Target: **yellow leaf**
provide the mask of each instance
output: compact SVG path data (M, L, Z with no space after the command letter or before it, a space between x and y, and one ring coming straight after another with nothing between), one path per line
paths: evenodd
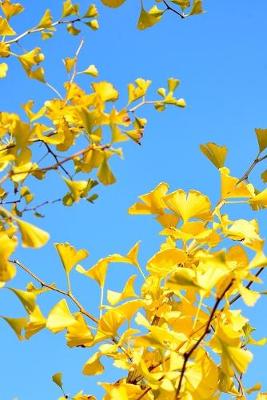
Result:
M33 225L25 221L19 220L21 219L16 219L16 221L20 230L22 238L22 243L23 247L28 247L37 248L41 247L45 245L49 239L49 235L48 233Z
M5 1L1 2L1 8L5 16L8 20L12 17L19 14L20 13L24 10L24 8L21 4L17 3L12 3L9 1Z
M257 301L260 297L260 293L257 292L252 290L248 289L242 285L240 285L239 290L239 291L244 302L247 306L249 306L253 307L256 303Z
M94 91L100 98L103 102L110 101L114 101L118 99L119 95L118 91L115 89L111 83L104 81L100 82L95 82L91 85Z
M12 36L16 34L16 33L9 24L7 20L0 16L0 36Z
M126 283L124 288L122 292L118 292L110 290L107 291L107 298L108 302L112 305L116 305L119 302L125 299L132 297L137 297L137 296L134 290L134 286L135 280L137 276L135 275L134 275L130 277Z
M87 250L82 249L80 250L76 250L73 246L68 243L56 243L55 246L57 250L64 268L67 274L69 274L73 267L81 261L88 257L89 254Z
M40 309L37 305L31 313L30 311L29 317L29 321L26 326L25 329L25 335L26 339L28 339L32 336L38 332L42 329L46 327L46 320L42 314Z
M126 318L122 313L118 312L119 307L116 309L112 309L108 311L103 315L99 321L98 330L101 334L105 334L111 337L115 337L119 328Z
M66 336L67 344L70 347L85 346L91 346L93 342L93 336L82 315L80 313L76 315L75 314L75 318L76 322L71 325L67 327L67 332Z
M69 73L73 68L76 63L77 59L76 57L73 58L67 57L63 60L63 62L67 72Z
M99 73L95 65L90 65L89 67L81 72L82 73L90 75L94 77L96 77L100 74Z
M231 239L234 240L242 241L244 245L256 251L262 250L264 242L258 234L259 228L256 220L247 221L249 220L240 219L235 221L231 224L230 228L224 231L225 235Z
M125 1L126 0L101 0L104 5L114 8L121 6Z
M96 6L94 5L96 4L91 4L84 15L83 18L94 18L98 16L98 11Z
M52 376L52 378L53 382L62 389L63 388L62 377L62 373L60 372L57 373Z
M252 353L250 351L234 347L231 346L227 347L227 354L236 369L239 373L245 373L248 367L248 364L252 361L253 357Z
M99 24L97 19L94 19L90 21L85 23L85 24L91 28L92 30L96 30L99 29Z
M23 340L24 338L23 334L22 332L27 324L27 319L25 318L16 318L2 317L9 325L13 330L17 336L19 340Z
M90 278L95 280L99 285L99 286L103 288L105 281L108 265L108 260L104 258L105 259L100 259L95 265L88 270L86 271L83 267L79 266L76 267L76 270L86 276Z
M1 57L5 58L10 56L10 46L7 44L3 42L0 42L0 57Z
M267 184L267 170L266 170L261 174L261 178L265 184L266 182Z
M167 287L173 289L181 289L185 287L189 287L200 288L200 286L197 281L197 277L196 272L189 268L184 268L178 267L176 272L173 273L167 282Z
M19 289L9 288L12 292L16 295L23 305L26 311L29 313L33 312L34 309L36 305L35 301L36 299L36 295L33 293L28 291L24 291Z
M79 10L79 6L77 5L73 5L72 1L71 0L68 0L64 1L63 5L62 18L67 17L71 15L75 15L77 14Z
M72 399L75 400L97 400L95 396L86 394L83 394L83 391L82 391L78 392L78 393L74 395Z
M53 21L52 20L51 10L47 9L41 19L38 25L36 26L39 28L47 28L51 27Z
M2 78L6 77L6 76L8 69L8 65L5 63L0 63L0 78Z
M0 236L0 282L5 282L10 280L14 277L16 273L16 269L14 265L10 262L9 263L9 258L11 255L15 250L17 245L17 241L16 239L12 239L5 233L1 233Z
M256 128L255 131L257 138L258 143L260 152L264 151L266 149L267 145L267 129L264 129Z
M239 179L235 177L230 176L230 172L228 168L224 167L222 167L221 169L220 167L221 179L221 197L222 199L233 198L250 198L252 197L254 193L254 189L252 185L251 184L247 184L244 182L239 182Z
M67 303L65 299L63 299L57 303L51 310L48 316L47 321L47 328L53 332L53 333L57 333L67 328L75 323L76 321L69 309Z
M100 182L106 185L114 184L116 181L116 179L111 170L108 164L106 157L105 157L102 162L98 170L97 177L99 178Z
M141 11L137 25L138 29L143 30L153 26L154 25L159 22L164 12L161 10L156 6L154 6L148 11L145 10L142 4Z
M68 24L67 25L67 30L70 34L74 36L79 35L79 34L81 31L79 29L75 28L74 24L70 23Z
M225 161L227 154L227 147L225 146L220 146L215 143L210 142L199 146L202 152L215 166L215 167L220 168L224 166Z
M197 218L205 220L209 220L211 216L211 204L208 197L199 192L194 190L191 190L187 193L180 189L168 195L164 198L166 204L168 208L174 212L184 220L182 221L186 221L191 218Z
M86 362L83 368L83 374L86 375L97 375L102 374L104 370L104 366L102 365L100 361L101 353L99 352L97 352Z
M249 199L249 203L251 206L253 210L258 210L262 209L267 208L267 189L264 189L264 190L256 195Z
M169 187L167 183L161 182L155 189L148 193L138 197L142 200L142 203L138 202L131 206L128 211L130 215L147 214L163 214L166 207L166 205L164 201L164 197L167 192Z
M135 80L135 84L130 83L128 86L128 104L135 101L140 98L146 95L146 93L148 89L151 84L151 80L146 80L142 78L139 78Z
M257 400L267 400L267 393L259 393L256 399Z
M193 0L193 5L189 15L195 15L200 14L204 12L202 5L202 0Z
M168 249L161 251L157 253L148 261L147 265L147 269L151 274L164 277L166 276L175 269L176 269L179 264L183 264L187 259L186 253L180 249L174 248L172 249Z

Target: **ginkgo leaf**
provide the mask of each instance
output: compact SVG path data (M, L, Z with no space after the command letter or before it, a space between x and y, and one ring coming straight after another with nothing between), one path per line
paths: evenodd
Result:
M49 28L52 24L52 18L51 11L48 9L47 9L41 19L38 25L37 24L38 28Z
M261 174L261 178L264 183L267 183L267 170L266 170Z
M79 391L79 392L75 394L72 398L74 400L97 400L95 396L86 394L83 393L83 391Z
M195 190L191 190L187 193L180 189L165 196L164 200L168 208L174 212L181 217L183 221L187 221L191 218L197 218L205 220L209 220L211 216L211 204L208 197L199 192Z
M253 357L252 353L250 351L239 348L229 346L228 348L227 346L227 354L236 369L239 373L245 373L248 367L248 364L252 361Z
M96 6L94 5L96 4L90 4L86 12L83 17L86 18L94 18L98 16L98 11Z
M86 346L91 346L93 343L93 335L85 321L82 315L80 313L75 315L75 320L77 321L69 326L68 325L66 336L67 344L69 347Z
M17 241L16 238L12 239L5 233L1 233L0 236L0 282L5 282L10 280L14 277L16 273L16 269L14 265L8 260L11 255L15 250L17 245Z
M148 193L144 194L138 197L141 199L142 203L138 202L131 206L128 211L130 215L149 214L163 214L166 205L164 201L164 197L169 189L168 183L163 182L157 185L155 189Z
M100 360L101 354L100 352L96 352L85 364L83 368L83 374L86 375L97 375L102 374L104 370L104 366L102 365Z
M95 280L99 285L102 289L103 288L105 281L107 272L108 264L108 259L103 258L105 259L100 259L95 265L88 270L86 270L81 266L77 266L76 269L78 272L90 278Z
M254 189L252 185L250 184L246 184L244 181L240 182L239 179L230 175L230 171L227 167L222 167L221 169L220 167L221 179L221 195L222 199L233 198L251 198L254 194Z
M244 302L247 306L254 306L257 301L260 297L260 293L257 292L250 289L248 289L242 285L240 285L239 290L239 291Z
M205 144L200 145L200 148L203 154L214 164L216 168L220 168L224 166L225 160L227 155L227 151L228 151L226 146L220 146L215 143L210 142Z
M0 78L5 78L7 74L8 69L8 65L5 63L0 63Z
M33 311L36 305L36 296L33 292L25 291L19 289L9 288L18 298L21 302L27 312L30 313Z
M177 248L168 249L161 251L157 253L148 261L147 265L147 269L151 274L164 277L176 269L178 265L183 264L187 260L187 256L186 252L182 250Z
M62 377L62 373L60 372L55 373L52 377L52 381L58 386L62 389L63 387Z
M136 292L135 294L134 286L135 280L137 276L135 275L134 275L130 277L126 283L122 292L118 292L110 290L107 291L107 298L108 302L112 305L116 305L119 302L125 299L132 297L137 297Z
M71 15L76 15L78 13L79 9L79 5L76 4L74 5L71 0L67 0L63 2L62 18L67 17Z
M74 317L70 311L68 307L68 305L65 299L62 299L52 308L48 316L47 321L47 328L53 332L53 333L57 333L67 328L71 325L73 325L76 321Z
M82 71L81 72L81 73L90 75L94 77L96 77L100 74L99 73L95 65L90 65L88 68Z
M25 247L30 247L37 248L41 247L45 245L49 239L49 234L43 230L25 221L18 219L16 219L16 221L20 230L22 238L22 245Z
M161 10L155 5L148 11L146 11L142 5L140 14L137 26L139 30L143 30L153 26L154 25L159 22L164 12Z
M262 209L267 208L267 188L265 189L251 198L249 199L249 203L251 206L253 210L258 210Z
M100 332L112 337L116 336L118 330L121 325L125 320L125 316L121 314L118 310L113 309L108 311L103 315L99 321L98 330Z
M26 339L28 339L46 327L46 320L41 312L40 307L36 306L33 311L29 313L29 321L26 326L25 329L25 335Z
M56 243L55 246L57 250L64 268L67 274L69 274L73 267L79 263L81 261L88 257L89 254L87 250L83 249L79 250L76 250L73 246L68 243Z
M101 0L102 3L107 6L114 8L121 6L125 1L126 0Z
M193 5L189 15L195 15L200 14L204 12L202 5L202 0L193 0Z
M118 99L119 94L117 90L115 89L111 83L104 81L100 82L96 82L92 83L92 87L95 92L100 98L103 102L110 101L114 101Z
M267 145L267 129L264 129L256 128L255 131L259 147L260 152L264 151L266 149Z
M27 324L27 318L16 318L2 317L9 325L10 326L17 336L19 340L24 340L23 331Z
M111 170L108 164L108 162L106 158L104 158L100 166L98 171L97 176L99 178L100 182L106 185L114 184L116 181L116 179Z
M12 36L16 34L16 33L13 29L9 24L7 20L1 16L0 17L0 35L3 36Z
M1 3L1 8L5 16L8 20L12 17L21 13L24 9L24 8L21 4L17 3L12 3L9 1L5 1Z
M178 267L176 272L172 274L170 278L168 279L167 286L168 287L172 289L177 289L185 287L199 288L201 287L198 283L196 273L192 269L188 268L182 268Z

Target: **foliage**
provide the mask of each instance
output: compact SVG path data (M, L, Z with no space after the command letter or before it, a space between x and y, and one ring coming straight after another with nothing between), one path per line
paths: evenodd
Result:
M1 112L0 117L1 147L1 190L0 275L1 287L14 277L17 266L33 279L25 289L9 288L25 308L25 315L20 318L3 317L20 340L29 339L45 328L54 334L64 331L67 347L95 348L81 370L86 375L101 375L105 369L103 362L105 358L111 359L114 366L122 371L121 380L101 384L105 391L104 400L164 400L192 400L219 399L223 392L239 400L245 400L250 393L258 392L257 400L267 398L258 382L252 388L245 388L242 379L252 359L251 345L263 346L267 339L255 340L253 336L254 329L235 303L240 300L252 308L264 292L251 287L262 282L259 276L267 265L267 258L264 253L264 240L260 235L257 220L230 219L224 207L231 204L246 204L256 211L267 207L267 189L259 191L248 181L255 166L267 158L267 129L255 129L259 150L256 158L240 178L233 176L225 165L228 149L212 142L200 145L200 150L218 170L222 188L214 206L206 195L192 189L187 192L181 189L169 192L168 183L162 182L150 192L140 196L140 200L129 208L130 215L152 215L158 221L163 242L158 250L142 268L138 260L140 242L136 243L125 255L112 254L102 258L87 270L81 265L90 253L85 249L77 249L69 243L56 243L55 247L66 278L66 288L62 289L41 279L19 260L11 257L16 248L18 231L23 246L37 248L44 245L49 237L48 233L23 220L25 211L33 211L38 217L40 204L27 207L35 198L27 181L31 178L45 180L48 172L58 172L66 187L67 193L60 200L67 207L83 199L94 202L97 195L90 193L97 183L105 185L115 183L115 178L108 163L111 156L123 154L116 144L129 139L140 144L146 120L135 113L146 104L152 104L159 112L169 105L185 107L185 100L174 96L180 81L173 78L168 79L167 88L158 88L158 99L147 98L147 91L151 82L140 78L128 85L128 104L121 108L110 107L107 103L118 101L119 93L110 82L93 80L89 94L74 81L80 73L96 78L98 73L94 64L79 72L78 57L83 45L82 40L75 55L65 59L65 68L70 77L65 83L63 96L46 81L43 68L39 66L44 57L39 47L17 56L10 48L28 34L41 33L43 39L50 37L58 26L65 25L70 34L79 35L78 23L83 23L93 29L98 28L96 7L92 4L84 14L79 15L79 6L67 0L63 4L62 17L54 22L49 9L36 26L17 36L10 23L10 19L23 11L23 6L2 0L2 16L0 20L0 33L3 38L0 49L2 57L17 57L29 78L36 79L52 88L57 97L46 101L39 111L33 111L33 99L24 106L27 123L16 114ZM203 12L201 1L174 0L169 3L159 0L162 11L155 5L147 12L142 4L138 25L139 29L147 28L158 22L166 11L170 11L182 18ZM82 304L72 291L71 277L75 272L90 284L99 286L99 315L95 315ZM135 273L127 279L120 292L109 289L106 280L107 274L115 263L131 264ZM48 296L55 291L63 297L55 304L47 315L42 311L39 298ZM63 393L61 399L68 398L61 372L56 372L51 379ZM38 143L45 152L42 161L50 157L54 163L43 166L39 160L41 151L34 146ZM96 399L93 395L85 394L81 391L70 397L74 400ZM117 8L123 4L124 0L103 0L104 5ZM3 63L0 69L3 78L6 74L7 64ZM137 276L143 280L140 288L135 283ZM76 307L76 312L71 311L70 304ZM106 142L106 130L111 138ZM266 170L261 177L266 182ZM13 192L19 197L12 201Z

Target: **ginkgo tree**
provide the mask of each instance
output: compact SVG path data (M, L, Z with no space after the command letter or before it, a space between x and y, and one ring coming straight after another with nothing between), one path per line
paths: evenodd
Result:
M246 388L242 378L253 358L252 347L265 345L267 338L256 340L248 318L235 305L238 300L252 307L264 292L253 288L254 283L262 283L260 276L267 265L263 239L260 234L257 219L231 219L225 210L225 205L245 204L254 211L267 208L267 189L259 192L250 181L250 174L256 166L267 158L267 129L255 129L259 149L253 161L240 177L233 176L226 164L228 149L224 146L211 142L200 145L200 150L218 171L221 189L215 204L204 194L195 189L170 191L167 182L160 183L129 208L130 215L154 216L159 225L159 232L163 239L158 251L143 265L139 262L140 242L135 243L127 253L105 255L87 270L84 266L89 253L87 249L79 249L67 242L54 244L66 281L65 288L46 282L14 254L19 242L25 247L38 248L47 244L50 234L25 219L26 212L30 211L37 217L41 217L40 208L54 202L61 202L63 206L70 206L84 199L91 203L97 200L96 184L110 185L116 180L109 163L112 156L122 156L122 150L117 145L129 139L140 145L147 120L138 114L144 105L150 105L160 112L169 106L186 107L185 99L176 95L180 80L172 78L152 96L147 92L152 81L139 78L128 85L128 103L120 106L118 91L112 83L99 80L97 66L79 66L79 56L83 49L84 39L80 39L76 52L63 60L67 78L62 89L54 87L47 79L42 63L45 56L40 47L25 50L22 46L18 55L15 45L22 42L27 35L41 35L41 40L51 39L58 29L66 28L67 34L78 36L83 29L99 29L97 5L89 4L84 9L70 0L63 1L61 16L53 16L50 10L44 10L43 16L24 32L17 33L12 26L13 17L23 18L24 5L3 0L1 4L0 29L0 55L4 61L0 63L0 78L6 77L10 57L17 59L28 78L36 80L50 89L53 95L36 111L33 98L23 105L24 119L18 114L4 111L0 113L0 166L1 170L0 187L0 286L8 287L26 309L20 318L2 316L20 340L28 339L45 329L54 334L65 332L66 345L71 348L81 347L88 351L88 359L82 367L83 374L87 376L101 375L105 369L103 360L108 359L121 371L121 378L114 382L102 382L105 400L180 400L198 400L219 399L223 393L240 400L257 391L257 400L267 399L258 383ZM149 10L142 1L137 27L142 30L151 27L160 21L166 12L172 12L181 19L203 13L202 0L157 0ZM32 179L45 181L48 174L56 172L67 188L64 196L59 198L55 188L53 192L54 198L41 203L31 187ZM84 306L72 289L72 274L77 274L88 286L97 285L99 289L99 311L97 315ZM112 291L106 278L114 263L131 264L134 273L124 282L121 291ZM55 371L52 379L62 393L60 399L69 398L76 400L95 399L95 395L81 391L69 395L61 373ZM39 299L55 292L61 296L46 315L42 308ZM26 288L15 288L11 285L17 269L22 271L30 278ZM82 74L91 78L89 92L77 83L77 77ZM102 0L103 5L113 8L121 6L124 0ZM266 171L262 173L262 180L267 181ZM136 286L137 276L143 282Z

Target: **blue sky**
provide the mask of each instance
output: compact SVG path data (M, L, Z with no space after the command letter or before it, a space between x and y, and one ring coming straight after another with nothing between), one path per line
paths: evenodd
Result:
M178 93L187 100L187 109L170 109L160 114L148 107L141 111L149 120L142 145L126 144L124 148L124 161L117 160L112 163L118 181L116 185L99 189L100 199L93 205L82 203L67 209L57 205L45 209L46 218L39 223L51 233L51 240L47 246L37 252L30 250L19 250L18 257L47 281L55 281L63 287L65 280L52 244L57 241L69 241L78 248L86 247L90 252L90 258L83 264L87 268L99 258L114 252L124 253L138 240L142 241L141 260L147 260L158 247L161 239L158 235L159 227L151 217L135 217L127 215L127 209L136 199L138 195L148 191L161 181L169 182L171 189L181 188L186 189L194 188L208 194L215 203L219 195L219 178L216 169L212 167L199 151L199 144L212 141L229 146L228 165L236 176L240 177L257 153L257 145L254 133L254 127L266 127L267 54L266 49L266 24L267 4L264 0L244 1L204 1L206 14L182 21L172 14L167 14L161 23L149 30L142 32L135 30L139 7L137 1L128 0L121 9L113 10L102 7L99 3L101 29L96 33L85 29L82 35L86 42L80 58L81 69L92 63L98 67L101 79L111 81L121 92L123 106L127 93L127 84L140 76L152 80L154 89L164 85L168 77L173 76L182 80ZM80 372L83 364L89 356L85 349L66 349L63 335L53 335L48 332L40 333L27 342L19 343L4 322L0 322L1 335L0 348L2 359L2 380L0 390L0 400L45 400L59 398L59 393L50 380L51 375L58 371L63 371L66 390L72 393L81 389L90 393L101 394L95 383L96 379L83 377ZM31 99L35 99L37 105L52 95L47 88L37 82L26 80L18 63L11 61L8 79L0 81L0 110L20 112L20 105ZM60 89L65 78L62 58L74 54L80 39L67 36L62 28L51 41L44 42L42 47L47 55L46 65L48 80ZM59 2L51 0L22 1L28 11L16 20L16 30L20 32L40 19L43 9L50 7L54 14L59 13ZM254 364L249 368L247 383L252 385L257 381L266 382L265 363L267 352L265 348L255 351ZM97 288L87 281L74 277L74 289L84 303L95 310L97 301ZM266 301L263 297L252 311L246 308L245 312L258 329L257 338L264 335L263 317L266 309ZM22 316L23 312L8 291L1 291L1 313L10 316ZM121 289L124 278L135 271L128 267L115 266L109 276L110 288ZM266 236L266 211L254 214L244 206L231 211L232 215L248 218L259 217L263 236ZM50 179L47 184L36 187L44 198L54 199L53 191L62 185L56 177ZM13 283L13 287L22 287L29 280L20 272ZM40 38L30 37L22 43L29 49L38 44ZM263 188L257 177L267 166L261 165L251 177ZM59 298L43 300L43 305L47 311ZM99 380L112 380L113 374L109 373ZM86 86L91 82L88 78L80 82ZM86 7L88 2L80 1ZM116 279L120 273L121 282Z

